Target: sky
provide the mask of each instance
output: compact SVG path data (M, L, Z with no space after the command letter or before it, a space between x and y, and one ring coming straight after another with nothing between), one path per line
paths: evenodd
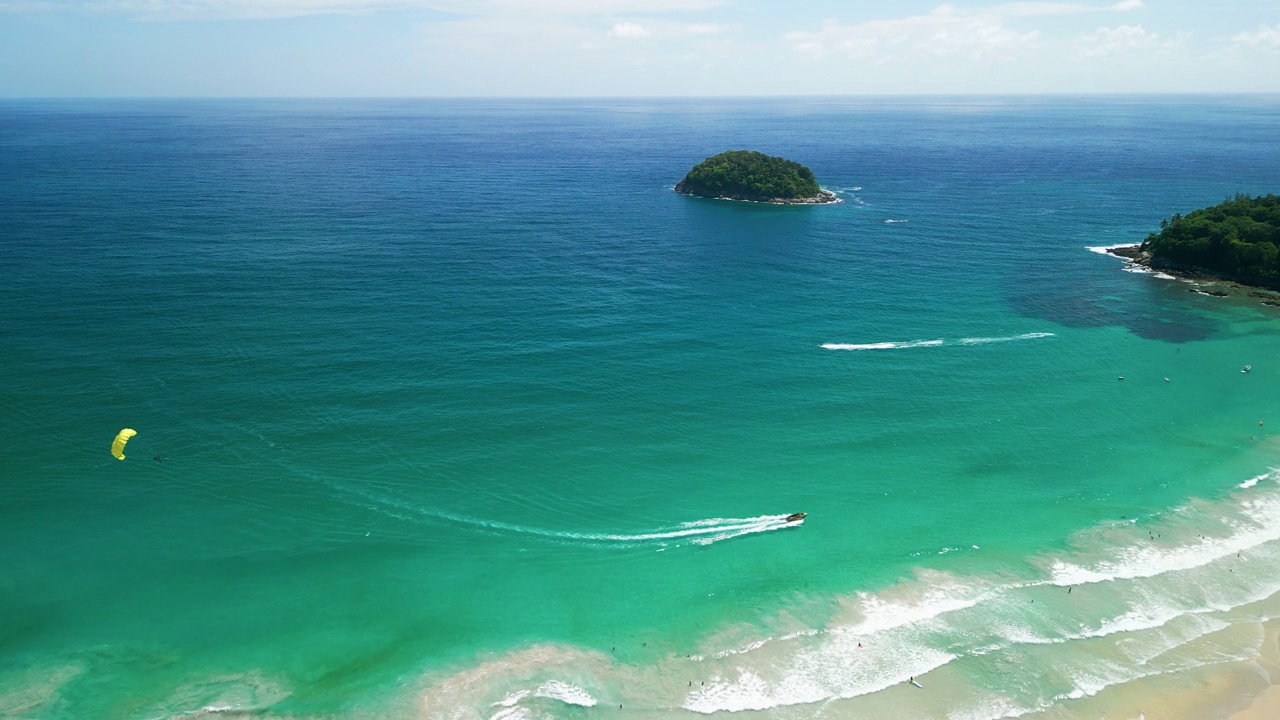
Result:
M769 96L773 95L1280 92L1280 0L1131 0L1016 2L773 0L0 0L0 97L462 97Z

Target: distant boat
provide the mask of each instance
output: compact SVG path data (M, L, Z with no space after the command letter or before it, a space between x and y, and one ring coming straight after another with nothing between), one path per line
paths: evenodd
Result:
M802 512L798 512L787 516L785 521L788 523L795 522L802 520L807 516L807 513Z
M1253 366L1249 365L1244 365L1241 370L1242 373L1247 373L1251 371Z

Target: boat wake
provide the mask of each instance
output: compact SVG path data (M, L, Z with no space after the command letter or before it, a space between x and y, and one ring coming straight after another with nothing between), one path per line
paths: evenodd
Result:
M456 525L487 533L535 537L555 542L594 547L624 548L642 546L653 546L661 549L689 544L706 545L742 536L801 526L804 522L803 517L791 520L796 514L763 515L749 518L709 518L632 533L582 532L549 529L480 518L422 507L410 503L364 491L333 485L346 499L365 508L406 521Z
M821 347L825 349L854 351L859 350L873 350L898 349L941 346L946 340L938 339L934 340L920 340L900 342L884 342L861 344L824 343Z
M1055 333L1041 332L1034 332L1014 336L996 337L968 337L955 340L939 339L896 342L883 342L859 344L825 343L820 346L824 349L850 351L904 349L950 345L976 345L1053 337Z
M1015 336L1003 337L981 337L963 338L958 341L960 345L973 345L1035 339L1054 336L1054 333L1040 332L1035 332Z

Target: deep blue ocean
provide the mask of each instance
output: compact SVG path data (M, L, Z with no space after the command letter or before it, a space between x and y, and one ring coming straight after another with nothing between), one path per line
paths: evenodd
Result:
M1134 693L1256 655L1260 623L1280 615L1279 415L1280 310L1249 296L1209 297L1188 282L1135 272L1093 248L1139 242L1164 219L1237 195L1280 192L1280 98L1151 96L652 100L110 100L0 102L0 426L0 716L28 718L310 717L397 718L686 717L733 710L755 717L1094 717ZM671 188L696 163L725 149L753 149L806 164L840 204L783 207L683 197ZM121 462L108 449L124 427L136 429Z

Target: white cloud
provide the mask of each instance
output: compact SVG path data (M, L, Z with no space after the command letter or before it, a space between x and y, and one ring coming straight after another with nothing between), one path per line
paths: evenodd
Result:
M1114 28L1100 27L1092 33L1081 37L1081 54L1087 57L1104 57L1140 51L1147 51L1171 46L1172 41L1162 41L1157 33L1148 32L1140 25L1121 25Z
M884 55L888 49L898 47L918 55L965 55L977 57L1005 54L1040 45L1041 33L1039 29L1015 27L1007 21L1012 18L1018 19L1129 11L1144 8L1144 0L1120 0L1111 4L1028 0L981 7L961 7L950 4L939 5L928 14L891 19L881 19L846 26L828 19L820 30L790 32L783 37L796 53L813 57L841 54L854 58L861 58Z
M606 37L621 41L649 38L658 41L679 41L690 42L728 33L734 29L730 26L714 23L683 23L647 17L642 24L634 20L625 20L614 23L606 33Z
M727 32L729 30L728 26L714 23L704 23L702 24L690 24L684 26L684 32L688 34L695 35L718 34Z
M122 14L141 19L168 21L244 19L293 17L322 14L361 14L393 9L423 9L465 16L503 16L510 17L555 16L582 17L706 10L725 5L728 0L539 0L532 2L525 0L0 0L0 12L55 12L60 11Z
M1029 17L1073 15L1113 11L1126 11L1144 8L1143 0L1123 0L1114 4L1106 6L1075 2L1016 2L984 8L981 13L1004 17ZM954 12L954 8L943 6Z
M889 20L877 20L855 25L842 25L829 20L820 30L813 32L791 32L784 36L796 52L817 57L839 53L854 58L874 56L889 48L901 48L916 54L937 55L967 54L975 57L1033 45L1039 35L1038 31L1020 32L1005 26L1002 16L990 14L965 14L948 5L942 5L929 14Z
M643 26L639 24L630 22L621 22L615 24L608 32L608 37L627 39L647 38L651 33Z
M65 11L98 14L120 14L146 20L175 21L192 20L253 19L289 17L322 14L361 14L380 10L413 7L429 7L426 3L409 0L86 0L78 2L74 0L0 0L0 11L21 12L52 12Z
M1067 15L1078 14L1097 11L1094 7L1079 3L1033 2L1016 2L990 8L986 11L992 14L1002 16L1025 17Z
M516 15L566 15L587 16L622 15L634 13L656 13L706 10L726 6L730 0L501 0L417 0L418 3L438 9L459 12L488 12L493 11Z
M1272 26L1261 25L1256 32L1242 32L1230 38L1234 43L1262 48L1280 50L1280 22Z

